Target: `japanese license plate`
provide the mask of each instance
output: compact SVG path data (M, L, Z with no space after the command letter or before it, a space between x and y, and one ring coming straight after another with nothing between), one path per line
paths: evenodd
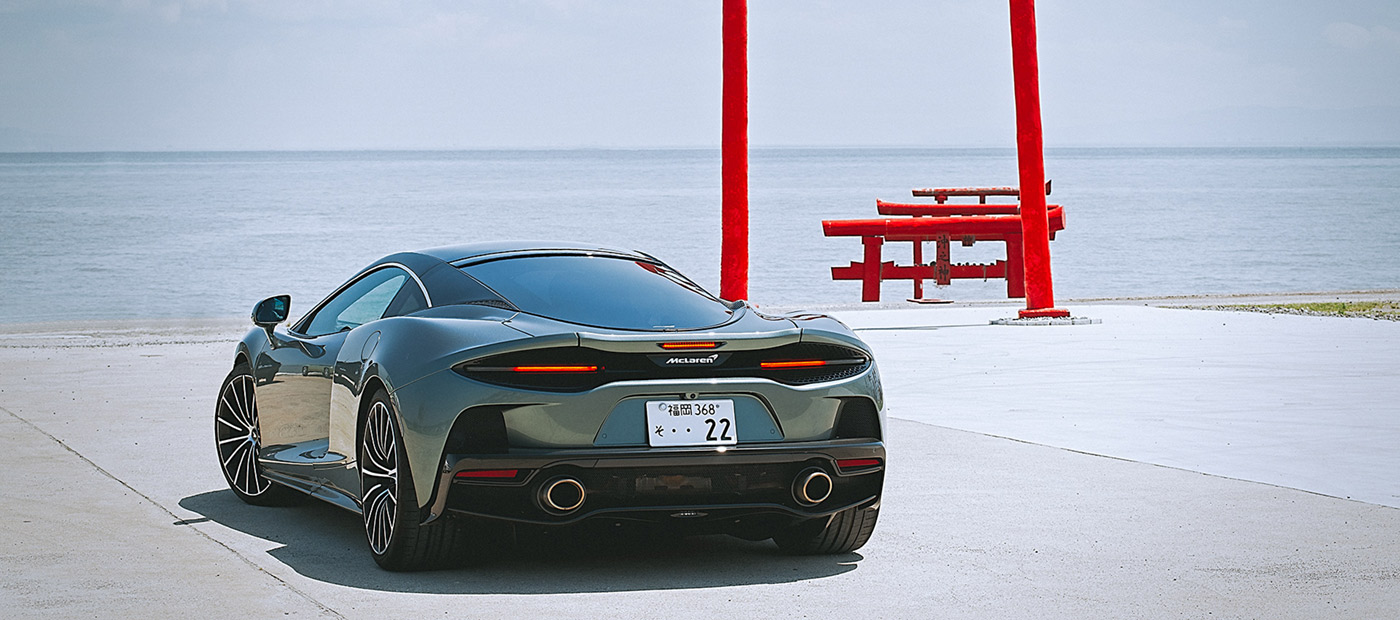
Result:
M735 445L738 441L733 400L680 400L676 401L649 401L645 403L649 445L655 446Z

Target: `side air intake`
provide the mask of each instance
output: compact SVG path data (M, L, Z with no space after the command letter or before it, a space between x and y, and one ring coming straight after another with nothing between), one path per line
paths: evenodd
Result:
M841 439L855 439L860 438L867 439L882 440L878 414L874 404L870 399L861 397L844 398L838 410L834 434L834 438Z
M444 450L450 454L507 454L509 449L509 443L501 408L497 407L475 407L462 412L450 430Z

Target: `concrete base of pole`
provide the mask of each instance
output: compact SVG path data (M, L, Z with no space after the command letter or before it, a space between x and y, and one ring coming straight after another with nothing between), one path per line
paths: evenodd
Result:
M1049 317L1027 317L993 319L989 324L998 325L1027 326L1077 325L1101 324L1101 319L1097 319L1082 317L1057 316Z
M1070 316L1070 312L1065 309L1050 307L1040 307L1042 308L1025 309L1018 311L1018 317L1023 319L1036 318L1061 318Z

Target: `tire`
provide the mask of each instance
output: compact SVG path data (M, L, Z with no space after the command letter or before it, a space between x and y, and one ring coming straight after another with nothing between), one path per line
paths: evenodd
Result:
M221 469L230 489L243 501L249 504L263 506L279 506L295 503L299 498L295 491L274 482L266 477L257 456L261 444L255 390L255 380L247 363L239 363L234 367L221 386L214 420L216 448Z
M429 524L422 524L422 511L417 502L415 488L392 403L387 394L381 388L372 397L363 423L359 451L359 465L361 485L361 505L366 538L375 561L381 568L392 571L412 571L444 567L461 558L465 538L457 522L450 518L441 518Z
M867 542L872 534L878 518L879 509L878 504L868 508L855 507L841 511L828 518L822 518L801 522L772 537L783 552L796 555L817 555L847 553L857 550Z

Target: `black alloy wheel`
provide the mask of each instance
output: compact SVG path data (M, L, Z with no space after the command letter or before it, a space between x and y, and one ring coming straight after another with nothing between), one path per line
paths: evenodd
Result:
M398 457L398 443L392 417L384 400L376 399L371 405L366 421L362 442L360 467L362 494L362 509L367 537L372 551L377 557L386 554L393 538L398 515L399 478Z
M221 388L215 414L215 438L220 467L231 490L246 503L265 506L285 505L294 501L297 497L291 490L273 482L264 475L258 457L260 437L254 378L246 364L240 363L227 376Z
M359 453L361 491L361 507L367 540L375 560L384 569L398 571L421 570L442 567L461 557L461 549L464 539L455 520L445 517L424 525L406 454L391 400L382 389L373 395L363 420Z

